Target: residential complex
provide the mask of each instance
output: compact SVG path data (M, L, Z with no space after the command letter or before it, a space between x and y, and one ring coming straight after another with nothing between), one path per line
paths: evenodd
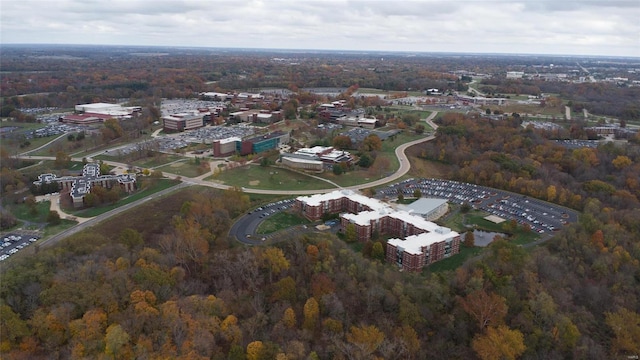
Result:
M344 230L350 223L355 227L357 240L363 242L370 240L374 233L395 237L387 241L386 256L387 262L394 262L403 269L409 271L420 271L424 266L450 256L459 252L460 235L448 228L440 226L410 212L395 209L388 204L348 190L340 190L329 193L298 197L293 207L309 220L315 221L319 220L325 215L340 213L341 223Z

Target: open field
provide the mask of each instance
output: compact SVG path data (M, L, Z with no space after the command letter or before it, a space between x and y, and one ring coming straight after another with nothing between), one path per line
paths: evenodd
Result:
M320 180L282 168L266 167L255 165L248 165L224 171L217 175L212 176L204 179L210 181L219 181L225 184L239 187L261 189L280 190L284 189L293 190L303 190L324 189L332 187L332 185Z
M497 109L501 110L505 113L510 114L514 113L523 114L537 114L549 116L554 116L559 119L563 119L565 114L564 105L559 107L542 107L535 105L513 104L515 105L495 106L487 106L493 110Z
M186 177L196 177L203 174L199 170L201 165L196 165L194 159L187 158L182 161L175 162L161 167L155 168L161 171L175 174ZM205 160L201 160L204 164L209 162Z

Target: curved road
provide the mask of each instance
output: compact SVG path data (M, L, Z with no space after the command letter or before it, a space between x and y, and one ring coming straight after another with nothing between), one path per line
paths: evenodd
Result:
M184 187L192 185L199 185L226 190L232 188L232 186L203 180L201 176L197 178L186 178L176 174L163 172L163 176L173 179L181 178L182 182L181 184L159 192L134 202L130 203L87 220L47 239L42 240L38 243L38 247L48 247L69 236L81 231L102 221L110 217L128 210L137 206L143 203L162 196ZM368 183L353 186L346 188L354 190L379 186L394 181L405 175L410 169L410 163L404 151L411 146L434 139L434 136L427 137L403 144L396 148L395 154L399 161L400 165L399 169L394 173L387 177ZM340 186L336 187L319 190L271 190L242 188L245 193L280 195L308 195L333 191ZM28 154L49 144L48 143L38 148L21 154L17 157L32 159L43 160L51 160L56 158L49 156L30 156ZM437 116L438 112L434 110L425 121L435 130L438 126L431 121ZM118 167L127 168L128 164L112 161L104 161L107 165ZM82 161L82 158L72 158L73 161ZM252 224L254 227L258 224Z
M396 148L395 154L399 161L400 165L399 169L395 172L387 177L371 182L347 187L347 189L356 190L379 186L396 180L405 175L410 169L410 163L404 151L409 147L427 141L433 140L436 136L429 136L407 143L403 144ZM262 189L242 188L243 192L257 194L286 195L308 195L333 191L341 187L334 187L318 190L270 190ZM163 172L163 176L173 179L180 178L183 182L194 185L199 185L226 190L234 187L232 186L203 180L201 176L197 178L188 178L173 173ZM434 111L425 120L431 128L437 129L437 125L432 120L437 116L438 112ZM51 160L56 158L49 156L29 156L24 153L18 157L42 160ZM107 160L102 161L111 166L127 168L128 164ZM72 158L73 161L82 161L82 158Z

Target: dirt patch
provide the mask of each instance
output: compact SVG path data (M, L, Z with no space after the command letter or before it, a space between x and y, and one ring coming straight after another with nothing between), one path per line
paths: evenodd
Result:
M250 181L249 184L251 186L257 186L261 183L260 182L259 180L252 180L254 181Z

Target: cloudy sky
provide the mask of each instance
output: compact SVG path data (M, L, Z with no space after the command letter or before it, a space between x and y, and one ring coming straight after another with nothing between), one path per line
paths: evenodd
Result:
M640 0L477 0L349 1L265 0L259 1L163 0L0 0L0 43L91 44L300 49L409 51L422 52L460 52L640 56Z

